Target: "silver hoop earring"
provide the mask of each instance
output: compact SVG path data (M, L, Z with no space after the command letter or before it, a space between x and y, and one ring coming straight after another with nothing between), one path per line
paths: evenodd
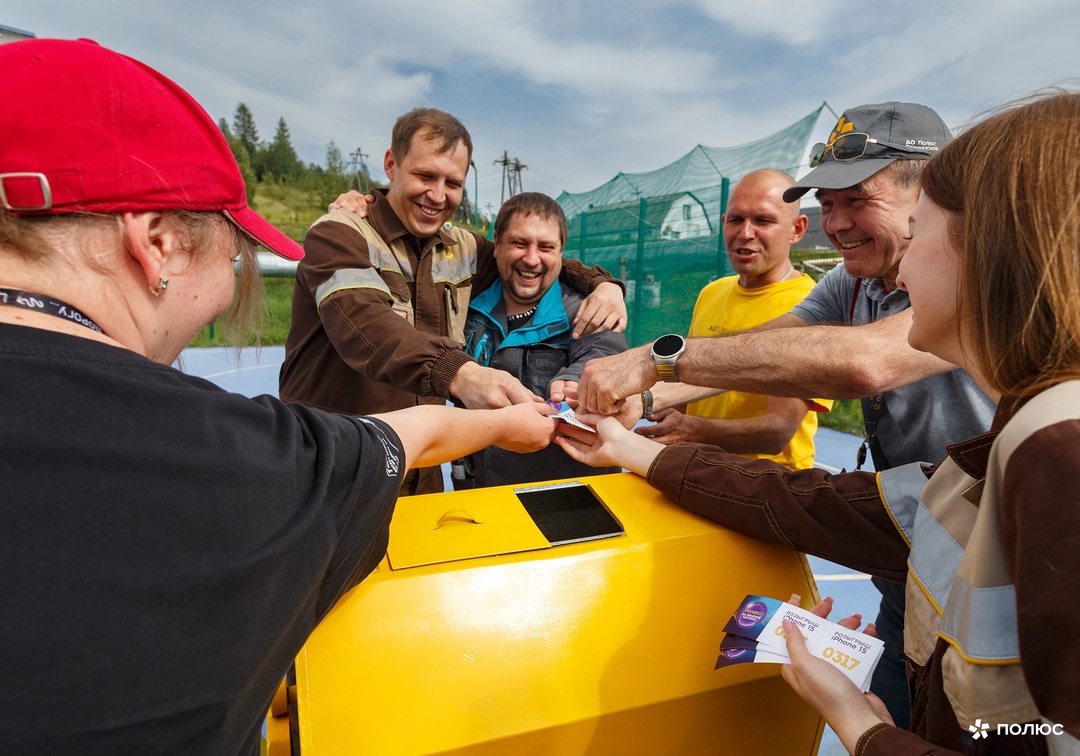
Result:
M153 296L158 297L167 289L168 283L168 279L162 275L159 280L158 286L156 289L153 287L149 287L149 291Z

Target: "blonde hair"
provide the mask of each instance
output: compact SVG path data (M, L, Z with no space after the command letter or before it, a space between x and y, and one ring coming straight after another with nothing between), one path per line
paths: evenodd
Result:
M966 130L929 161L920 181L927 198L952 216L949 226L953 244L961 255L958 294L962 342L991 386L1006 395L1030 396L1060 382L1080 377L1080 163L1080 92L1057 91L1035 95L995 114Z
M238 280L233 301L223 324L229 339L239 347L248 333L253 333L257 342L263 321L263 286L253 245L249 237L219 212L172 211L165 214L166 221L175 224L184 250L193 252L207 249L214 244L218 235L223 231L228 235L228 243L241 251L238 260ZM55 247L59 239L79 240L103 233L116 234L118 242L125 243L125 231L118 215L87 213L21 217L12 215L0 209L0 247L43 269L55 268L58 272L62 263L55 259ZM88 264L105 274L112 271L90 255Z

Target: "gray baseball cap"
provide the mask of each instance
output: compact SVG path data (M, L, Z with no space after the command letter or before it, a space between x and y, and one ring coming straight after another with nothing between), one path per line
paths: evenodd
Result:
M913 103L890 102L886 103L862 105L845 111L830 134L828 142L816 144L811 153L812 170L783 193L784 202L796 202L811 188L843 189L857 185L897 160L923 159L933 154L951 139L951 132L936 112L928 107Z

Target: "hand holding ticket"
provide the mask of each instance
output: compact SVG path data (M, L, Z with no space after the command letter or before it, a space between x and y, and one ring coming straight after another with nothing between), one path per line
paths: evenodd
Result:
M557 410L555 417L559 418L570 424L596 434L595 428L587 425L576 419L575 411L565 402L556 402L548 401L547 404Z
M724 628L725 636L715 668L741 663L790 663L781 620L788 619L802 631L809 652L834 664L865 693L869 689L870 679L883 651L883 643L876 638L857 631L848 629L789 603L770 598L750 595L745 598Z

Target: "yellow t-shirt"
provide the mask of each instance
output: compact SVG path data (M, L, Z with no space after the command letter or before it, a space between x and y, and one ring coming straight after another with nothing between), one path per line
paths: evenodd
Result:
M690 337L708 337L752 329L787 312L804 298L814 286L814 279L804 274L793 280L780 282L753 289L739 287L737 276L726 277L710 283L700 293L696 303L689 332ZM688 414L696 416L729 419L757 417L765 414L769 397L765 395L729 391L717 396L691 403L688 407ZM810 468L813 464L815 450L813 439L818 426L817 413L810 411L806 416L787 447L780 455L747 454L742 456L772 460L793 469ZM832 400L812 399L821 411L831 411Z

